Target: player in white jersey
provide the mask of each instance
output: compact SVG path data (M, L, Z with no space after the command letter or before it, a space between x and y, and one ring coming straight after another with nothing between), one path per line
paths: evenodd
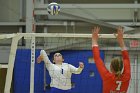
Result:
M72 65L67 63L63 63L64 60L62 55L60 53L56 53L54 54L53 63L50 61L45 51L43 50L40 51L40 56L38 57L37 62L40 63L41 61L45 61L44 62L51 78L51 82L50 87L51 85L51 93L70 93L71 87L71 75L74 74L80 74L82 71L84 67L84 66L83 62L79 62L79 67L77 68L73 66Z

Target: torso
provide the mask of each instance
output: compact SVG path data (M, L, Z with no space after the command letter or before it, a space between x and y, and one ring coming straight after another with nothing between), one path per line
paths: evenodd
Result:
M54 64L50 67L49 72L49 73L51 77L51 87L55 87L61 89L67 89L65 90L70 89L71 89L71 77L72 73L70 71L69 64L65 63L62 63L62 65Z
M116 78L115 75L111 74L113 75L109 76L111 77L107 79L109 80L103 80L103 87L104 85L103 89L103 93L126 93L129 85L129 79L126 78L128 77L123 76L119 79Z

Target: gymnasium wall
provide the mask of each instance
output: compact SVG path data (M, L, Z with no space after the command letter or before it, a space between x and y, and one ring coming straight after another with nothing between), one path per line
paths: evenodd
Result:
M20 0L1 0L0 3L0 9L1 13L0 17L0 21L5 21L3 22L8 21L19 21L19 17L20 13L19 8L20 10Z
M17 51L14 70L14 93L29 93L30 89L30 59L31 55L30 50L26 49L28 50L21 50L23 49L19 50L21 49L17 50ZM34 80L35 78L34 82L35 80L34 84L35 82L34 86L35 92L33 93L44 93L44 90L42 89L44 88L43 84L44 86L43 81L44 83L43 79L44 81L43 77L44 69L43 70L44 65L43 63L39 64L36 63L35 68L35 76ZM38 49L36 52L36 57L38 56L40 52L39 51Z

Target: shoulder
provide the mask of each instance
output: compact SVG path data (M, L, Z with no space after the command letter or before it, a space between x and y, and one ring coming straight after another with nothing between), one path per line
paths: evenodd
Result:
M68 63L63 63L63 66L73 67L74 66Z
M65 66L67 66L71 64L65 63L62 64Z

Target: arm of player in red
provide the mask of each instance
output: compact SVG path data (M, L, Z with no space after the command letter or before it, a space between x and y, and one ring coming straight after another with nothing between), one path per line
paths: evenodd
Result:
M111 74L110 73L105 66L105 64L104 64L102 59L101 59L99 50L98 46L93 46L92 50L93 54L93 57L97 68L103 80L104 79L108 79L106 78L110 77Z
M130 72L131 74L130 67L130 61L128 51L127 52L126 48L123 37L123 28L122 27L118 27L117 31L117 35L115 35L122 50L122 54L124 66L124 72L123 70L124 77L125 75L127 79L130 79Z
M131 76L130 63L129 55L127 50L123 50L122 53L124 65L124 69L123 73L126 77L127 75L127 79L130 79Z
M107 69L104 64L100 56L100 54L98 46L98 41L97 43L99 36L98 38L98 34L100 30L100 28L98 27L94 27L94 29L92 29L92 33L93 31L92 36L92 47L93 57L97 68L102 78L103 79L104 79L108 78L111 74Z

